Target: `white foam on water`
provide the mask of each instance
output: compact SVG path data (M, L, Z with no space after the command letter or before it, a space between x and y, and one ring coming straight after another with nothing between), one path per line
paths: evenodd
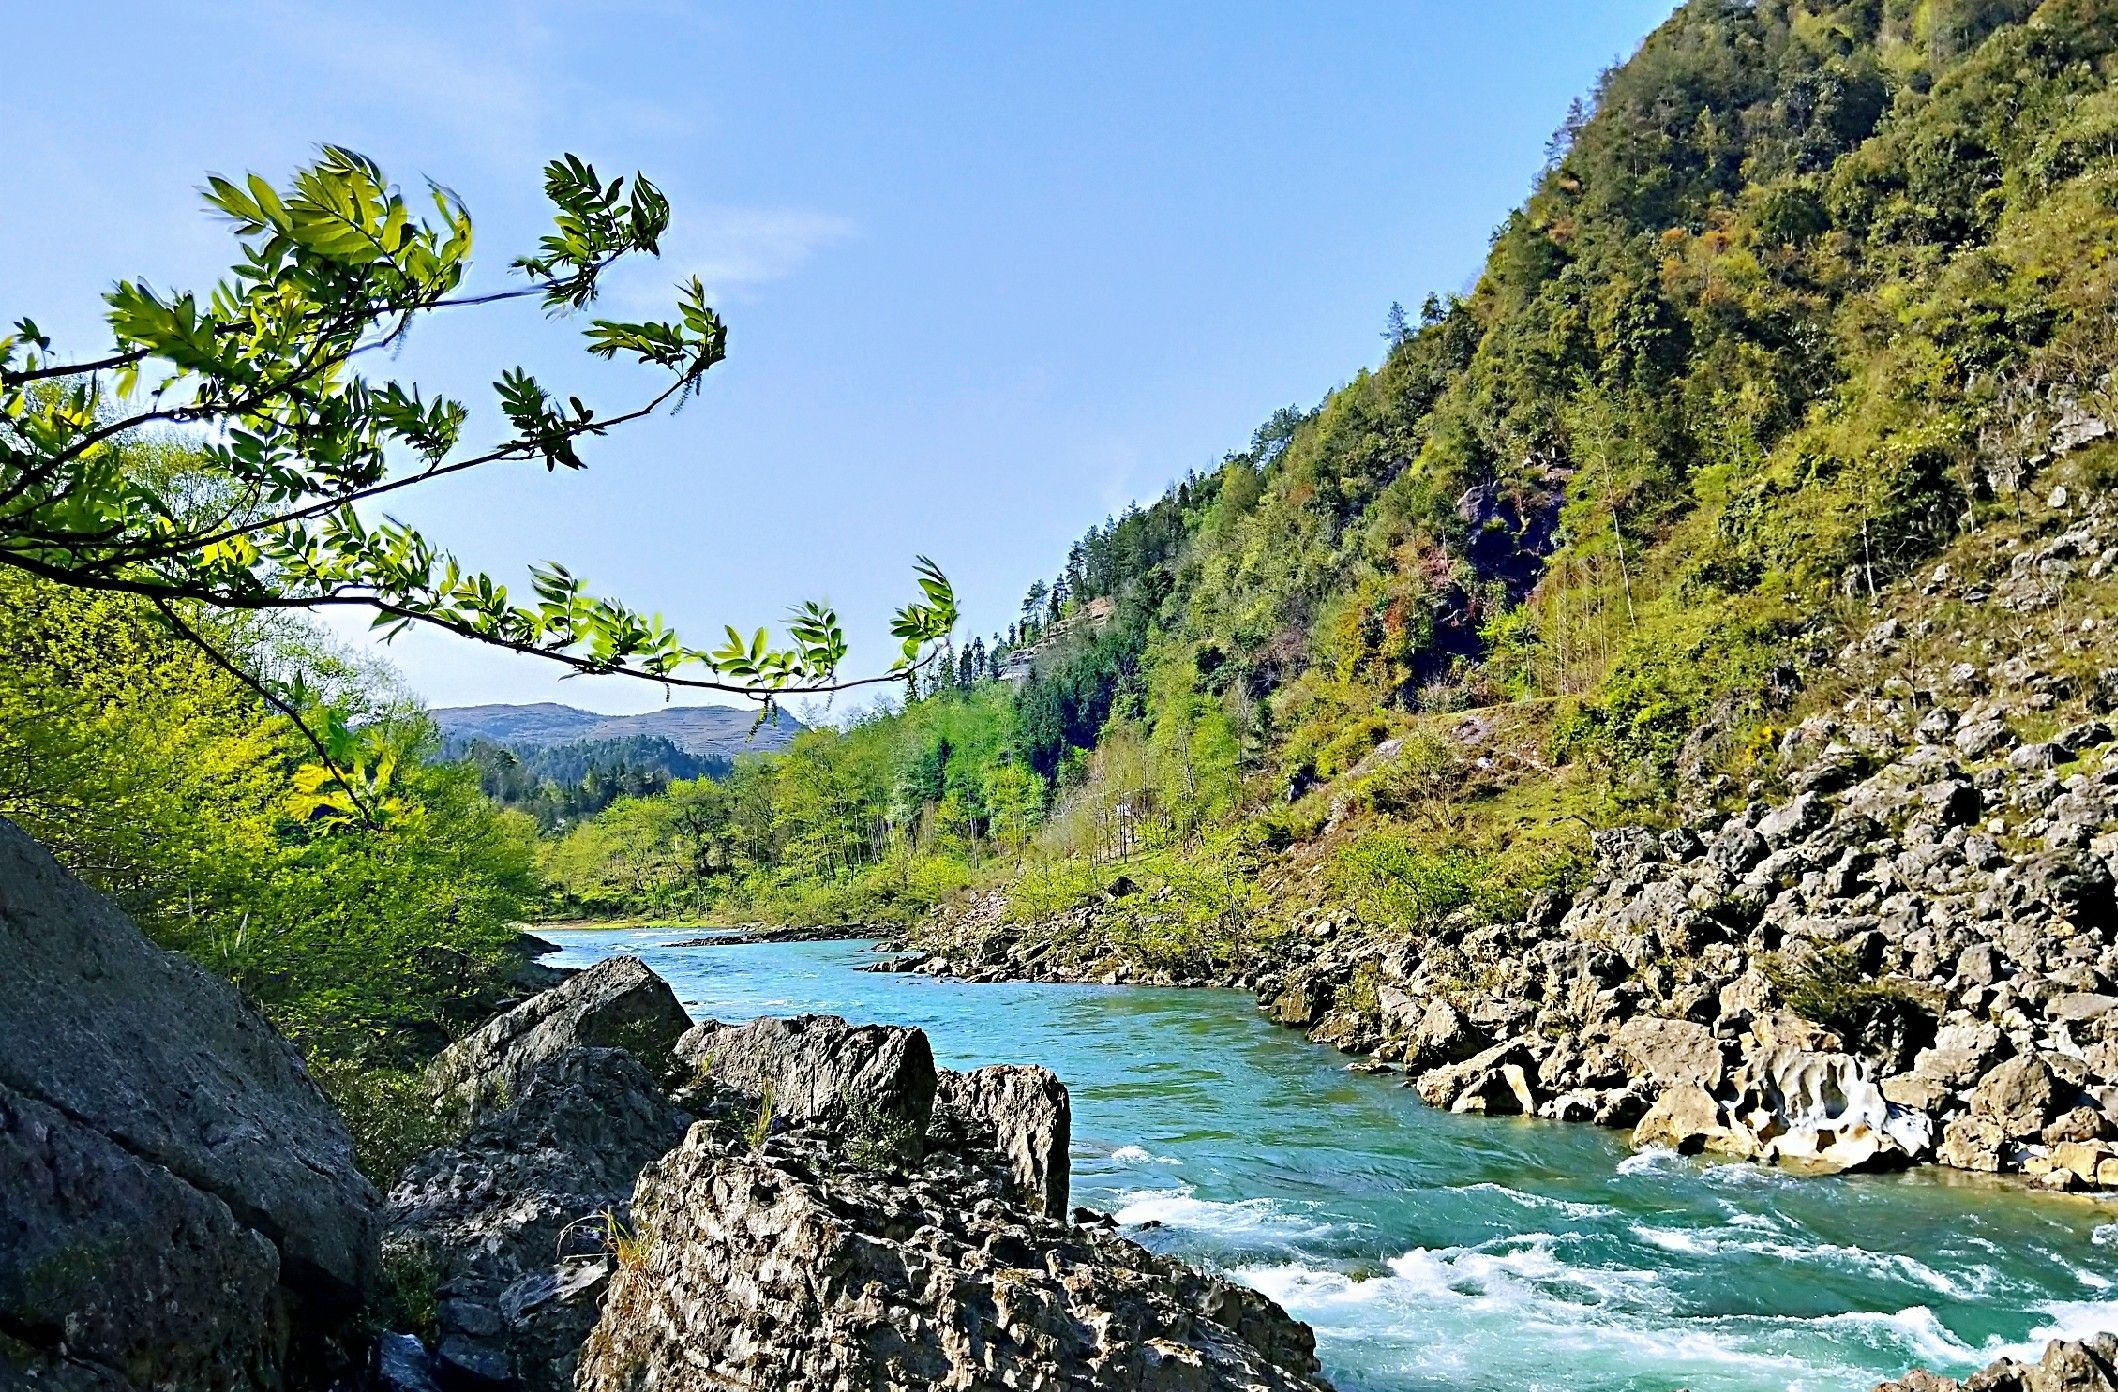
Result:
M1228 1202L1199 1199L1189 1184L1176 1189L1142 1190L1120 1195L1120 1204L1113 1216L1121 1226L1134 1227L1150 1223L1225 1240L1282 1243L1328 1236L1333 1227L1293 1214L1272 1200L1261 1198Z
M1951 1274L1907 1254L1883 1252L1825 1242L1752 1237L1756 1231L1777 1231L1773 1224L1730 1224L1742 1231L1660 1227L1638 1222L1627 1225L1633 1237L1662 1250L1683 1255L1709 1256L1748 1254L1769 1257L1777 1261L1833 1266L1870 1277L1903 1279L1950 1299L1971 1300L1990 1292L2002 1277L1992 1266L1976 1265Z
M1988 1361L2004 1357L2032 1363L2041 1358L2047 1344L2055 1340L2081 1340L2118 1327L2118 1301L2065 1301L2046 1303L2036 1307L2046 1316L2045 1323L2032 1327L2019 1342L1989 1341L1979 1354Z
M1364 1363L1429 1376L1474 1365L1484 1377L1508 1376L1510 1363L1533 1381L1557 1367L1583 1363L1720 1385L1770 1386L1821 1392L1861 1381L1859 1365L1844 1358L1845 1333L1867 1350L1884 1337L1897 1357L1959 1358L1966 1352L1924 1307L1889 1313L1782 1319L1766 1316L1685 1318L1673 1312L1653 1270L1569 1264L1562 1255L1565 1238L1536 1233L1464 1247L1413 1249L1387 1262L1387 1273L1363 1277L1302 1262L1247 1266L1233 1274L1317 1328L1326 1345L1362 1346Z
M1560 1236L1532 1232L1469 1246L1412 1249L1386 1261L1387 1273L1360 1279L1341 1271L1302 1263L1264 1264L1240 1268L1237 1277L1301 1313L1364 1311L1380 1306L1404 1312L1431 1312L1445 1308L1459 1315L1485 1312L1511 1316L1542 1309L1569 1327L1613 1299L1655 1302L1657 1274L1650 1270L1570 1264L1559 1253Z
M1615 1174L1631 1177L1691 1168L1689 1162L1674 1149L1656 1146L1640 1150L1620 1161L1615 1168Z
M1124 1145L1114 1149L1108 1157L1113 1163L1124 1165L1154 1164L1171 1165L1181 1163L1176 1157L1154 1155L1145 1148L1137 1145Z
M1895 1312L1848 1312L1811 1317L1802 1322L1820 1326L1848 1328L1859 1333L1881 1336L1883 1348L1903 1347L1909 1350L1914 1360L1926 1364L1968 1363L1977 1360L1978 1351L1947 1329L1930 1308L1915 1305Z
M1484 1181L1468 1185L1455 1187L1450 1192L1463 1193L1493 1193L1526 1208L1555 1211L1574 1218L1591 1218L1617 1214L1621 1210L1609 1205L1563 1199L1558 1197L1517 1190L1497 1182Z

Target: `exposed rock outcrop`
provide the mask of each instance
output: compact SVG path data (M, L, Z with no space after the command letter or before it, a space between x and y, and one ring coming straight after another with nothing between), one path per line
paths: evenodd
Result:
M1874 1392L2118 1392L2118 1337L2106 1332L2084 1341L2052 1341L2034 1365L2004 1358L1961 1380L1917 1370L1904 1378L1878 1385Z
M865 1133L865 1139L916 1160L923 1146L937 1088L937 1069L924 1031L886 1026L855 1026L834 1015L806 1015L786 1018L762 1017L739 1026L705 1022L682 1037L677 1052L698 1078L757 1102L777 1122L799 1125L824 1125Z
M430 1086L446 1104L465 1108L473 1120L503 1108L519 1096L542 1061L578 1047L624 1049L659 1079L669 1077L676 1067L675 1047L692 1023L668 985L635 956L610 957L497 1017L449 1047L429 1067Z
M983 1145L1005 1158L1011 1199L1036 1213L1063 1220L1069 1212L1071 1107L1068 1090L1050 1070L1036 1066L994 1065L965 1074L944 1070L939 1075L936 1105L937 1120L963 1133L958 1150Z
M386 1254L399 1279L433 1288L435 1355L444 1375L480 1384L564 1392L572 1386L576 1353L597 1319L614 1252L629 1229L628 1203L639 1172L678 1143L691 1119L664 1096L656 1080L623 1051L577 1047L536 1061L518 1099L480 1124L461 1142L432 1152L411 1165L389 1195Z
M1041 1219L1011 1204L986 1171L938 1151L912 1176L894 1176L846 1166L816 1139L786 1133L751 1151L702 1122L679 1148L644 1174L632 1206L641 1246L613 1277L604 1315L582 1356L581 1392L646 1392L721 1386L824 1392L845 1388L1241 1389L1245 1392L1289 1392L1317 1387L1312 1335L1263 1296L1183 1268L1108 1232Z
M464 1139L415 1161L390 1196L387 1248L392 1275L432 1294L431 1354L392 1344L411 1383L433 1371L443 1386L593 1392L731 1386L797 1389L1022 1387L1287 1392L1318 1387L1313 1335L1268 1299L1151 1254L1101 1225L1068 1223L1070 1101L1063 1083L1042 1067L996 1066L959 1074L937 1069L924 1032L813 1016L697 1026L670 1050L664 1028L645 1036L674 1063L658 1076L618 1049L552 1045L596 1030L595 1011L616 996L654 1001L653 975L635 963L574 978L464 1052L498 1077L521 1080L508 1105L491 1107Z
M352 1319L374 1285L379 1198L354 1166L348 1133L289 1045L223 981L148 942L115 906L73 878L12 824L0 819L0 955L8 963L0 1003L0 1344L0 1379L37 1377L44 1386L274 1388L290 1375L319 1376L360 1350Z

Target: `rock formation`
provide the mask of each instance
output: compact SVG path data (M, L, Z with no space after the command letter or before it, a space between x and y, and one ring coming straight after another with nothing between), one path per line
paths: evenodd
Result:
M806 1015L788 1018L763 1017L736 1027L707 1021L684 1035L676 1051L697 1077L752 1100L776 1121L795 1124L830 1124L868 1133L868 1139L902 1150L915 1160L924 1141L938 1083L930 1044L921 1030L853 1025L834 1015Z
M1063 1220L1069 1212L1071 1109L1069 1092L1052 1071L1038 1066L996 1065L961 1074L945 1070L940 1073L935 1121L958 1132L957 1149L988 1148L1005 1159L1010 1196L1032 1212Z
M2024 1364L2006 1357L1961 1381L1917 1370L1904 1378L1878 1385L1874 1392L2118 1392L2118 1337L2106 1332L2086 1341L2052 1341L2036 1364Z
M438 1098L467 1110L473 1119L503 1107L520 1095L539 1062L578 1047L623 1048L660 1079L675 1070L675 1046L691 1024L671 989L636 957L622 956L607 959L513 1008L449 1047L430 1065L429 1080Z
M413 1164L389 1193L385 1258L397 1279L433 1288L433 1340L440 1373L455 1380L559 1392L571 1388L577 1352L597 1318L617 1239L629 1230L628 1204L639 1172L678 1143L692 1119L665 1098L655 1079L622 1050L575 1047L536 1062L518 1099L474 1128L461 1142L433 1151Z
M479 1095L473 1066L511 1082L505 1105L494 1090L466 1138L417 1160L390 1194L386 1248L392 1277L432 1294L431 1358L393 1345L409 1372L453 1385L552 1392L711 1386L949 1388L997 1386L1292 1392L1316 1387L1313 1335L1264 1297L1154 1256L1099 1224L1067 1222L1070 1099L1044 1068L996 1066L961 1075L936 1068L924 1032L813 1016L697 1026L671 1048L666 1027L642 1033L671 1065L646 1070L619 1049L584 1047L577 1041L661 1018L659 982L636 961L597 966L479 1033L437 1076L443 1098Z
M8 962L0 1006L0 1382L102 1389L173 1387L272 1388L298 1378L320 1378L361 1351L354 1321L375 1280L379 1198L354 1166L347 1132L289 1045L223 981L148 942L117 908L66 873L14 825L0 819L0 954Z

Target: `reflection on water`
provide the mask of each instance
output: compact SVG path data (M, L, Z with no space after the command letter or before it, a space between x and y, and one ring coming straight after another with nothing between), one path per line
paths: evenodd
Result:
M694 1016L727 1019L815 1011L925 1028L943 1065L1038 1061L1055 1069L1073 1090L1075 1201L1113 1212L1140 1240L1261 1288L1317 1329L1328 1373L1345 1392L1421 1389L1858 1389L1914 1365L1959 1372L2058 1335L2118 1326L2118 1223L2118 1212L2088 1199L2025 1193L1931 1169L1898 1176L1803 1180L1757 1167L1630 1152L1620 1135L1581 1125L1455 1117L1425 1107L1392 1079L1346 1072L1342 1057L1265 1023L1240 993L1083 986L976 985L855 970L874 957L857 942L670 949L690 932L548 932L568 965L631 950L669 980Z

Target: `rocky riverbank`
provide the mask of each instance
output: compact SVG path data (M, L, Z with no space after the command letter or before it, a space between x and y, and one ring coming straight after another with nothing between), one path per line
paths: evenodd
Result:
M662 981L634 958L611 958L497 1018L436 1060L430 1082L460 1134L410 1165L384 1199L353 1171L345 1131L286 1046L224 984L145 942L122 917L0 821L0 941L12 986L0 1004L0 1387L95 1392L175 1388L506 1389L1057 1387L1295 1392L1322 1387L1310 1331L1264 1296L1149 1253L1068 1199L1069 1096L1044 1068L939 1069L920 1030L852 1025L828 1015L691 1025ZM2037 1365L2002 1363L1961 1385L1991 1392L2110 1392L2107 1339L2052 1348ZM1937 1391L1957 1384L1916 1375L1896 1387Z
M1108 926L1127 911L1124 887L1043 924L1012 925L996 893L962 903L915 935L914 952L885 965L964 977L1234 986L1254 991L1269 1017L1405 1077L1426 1101L1461 1112L1522 1113L1633 1128L1638 1142L1832 1170L1935 1162L2072 1189L2118 1187L2118 648L2106 623L2118 568L2118 514L2107 495L2084 502L2060 488L2024 504L2020 529L1894 590L1874 621L1816 664L1801 713L1753 763L1743 790L1695 765L1686 788L1696 814L1676 826L1617 828L1595 834L1592 874L1573 894L1543 893L1520 921L1482 924L1461 915L1430 936L1390 935L1330 909L1307 911L1259 952L1206 969L1178 973L1133 961Z

